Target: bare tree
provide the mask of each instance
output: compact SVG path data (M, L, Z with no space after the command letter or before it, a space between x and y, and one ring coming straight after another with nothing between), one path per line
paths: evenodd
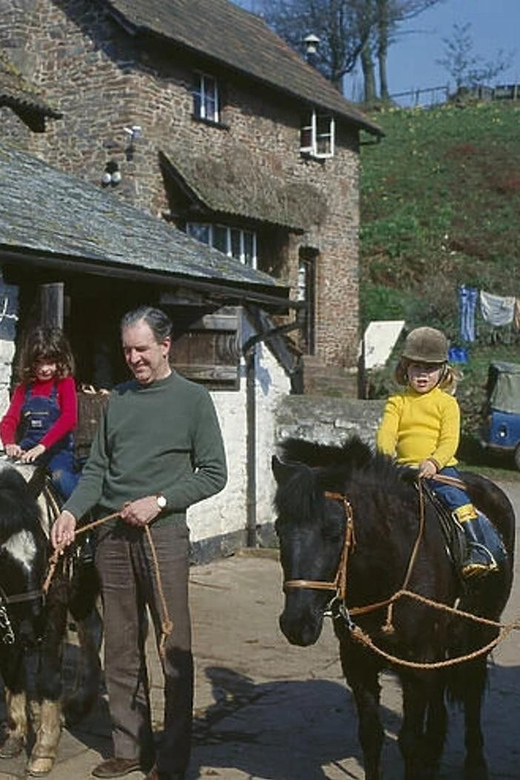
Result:
M398 37L400 25L445 0L376 0L376 16L375 29L373 37L375 54L378 62L380 93L381 100L385 101L390 99L387 65L388 50Z
M454 23L451 37L443 39L444 47L444 57L436 62L447 70L455 85L455 93L459 93L462 88L470 88L480 84L493 81L510 66L513 54L498 50L493 61L485 61L482 56L474 53L474 44L471 33L471 23L459 25Z
M269 25L296 50L305 55L304 37L309 34L315 34L321 39L315 64L340 90L344 75L352 71L359 60L362 69L364 81L364 98L367 103L376 100L376 87L374 61L377 57L381 99L388 99L389 95L387 71L387 57L389 47L395 40L399 25L444 0L256 0L263 10L263 16Z
M372 31L375 19L373 15L373 0L263 0L263 15L267 23L296 50L305 56L304 38L310 34L318 35L320 42L315 61L316 66L341 92L344 75L353 70L360 54Z

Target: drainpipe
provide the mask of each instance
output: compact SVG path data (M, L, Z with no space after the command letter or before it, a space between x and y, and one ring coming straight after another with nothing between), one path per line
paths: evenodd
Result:
M260 342L264 342L282 333L301 328L301 323L295 322L261 332L249 338L244 344L242 349L246 364L246 421L247 425L246 440L246 470L247 474L246 495L246 539L247 547L254 548L258 546L257 527L257 449L256 422L257 413L256 396L256 376L257 346Z
M257 488L257 476L256 453L257 448L256 425L256 363L257 347L255 343L245 350L246 370L246 418L247 422L246 445L246 463L247 477L246 500L246 539L247 547L257 547L258 542L256 529L257 525L256 500Z

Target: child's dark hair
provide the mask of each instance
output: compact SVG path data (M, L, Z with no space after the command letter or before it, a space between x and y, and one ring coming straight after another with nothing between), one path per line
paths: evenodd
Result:
M20 382L27 383L34 381L36 377L35 370L36 365L45 360L55 362L57 367L57 378L62 379L74 373L74 359L70 345L62 330L54 327L43 327L39 326L29 333L23 343L17 365L17 377Z

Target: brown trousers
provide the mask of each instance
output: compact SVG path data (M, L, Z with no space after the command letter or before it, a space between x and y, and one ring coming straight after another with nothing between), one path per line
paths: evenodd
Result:
M184 522L157 521L150 527L158 561L162 585L169 616L173 623L173 631L166 642L163 666L165 684L164 695L164 731L155 750L152 730L145 646L147 631L147 606L149 607L157 642L160 640L163 615L159 598L152 555L145 532L121 522L111 529L101 527L97 542L96 564L101 578L105 629L105 673L111 719L114 756L119 758L140 759L144 767L150 765L155 757L157 768L166 774L185 771L190 757L193 698L193 662L191 650L191 629L188 599L189 547L189 530Z

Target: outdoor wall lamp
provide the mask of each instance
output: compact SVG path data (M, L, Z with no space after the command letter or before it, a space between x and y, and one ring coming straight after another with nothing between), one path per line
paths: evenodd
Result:
M124 128L125 133L129 136L129 140L128 145L125 151L126 156L127 160L132 160L135 150L135 146L137 141L142 138L142 130L141 126L133 125L134 126Z
M102 175L101 180L103 186L113 185L114 186L120 183L122 178L118 163L113 160L111 160L106 163L105 169Z

